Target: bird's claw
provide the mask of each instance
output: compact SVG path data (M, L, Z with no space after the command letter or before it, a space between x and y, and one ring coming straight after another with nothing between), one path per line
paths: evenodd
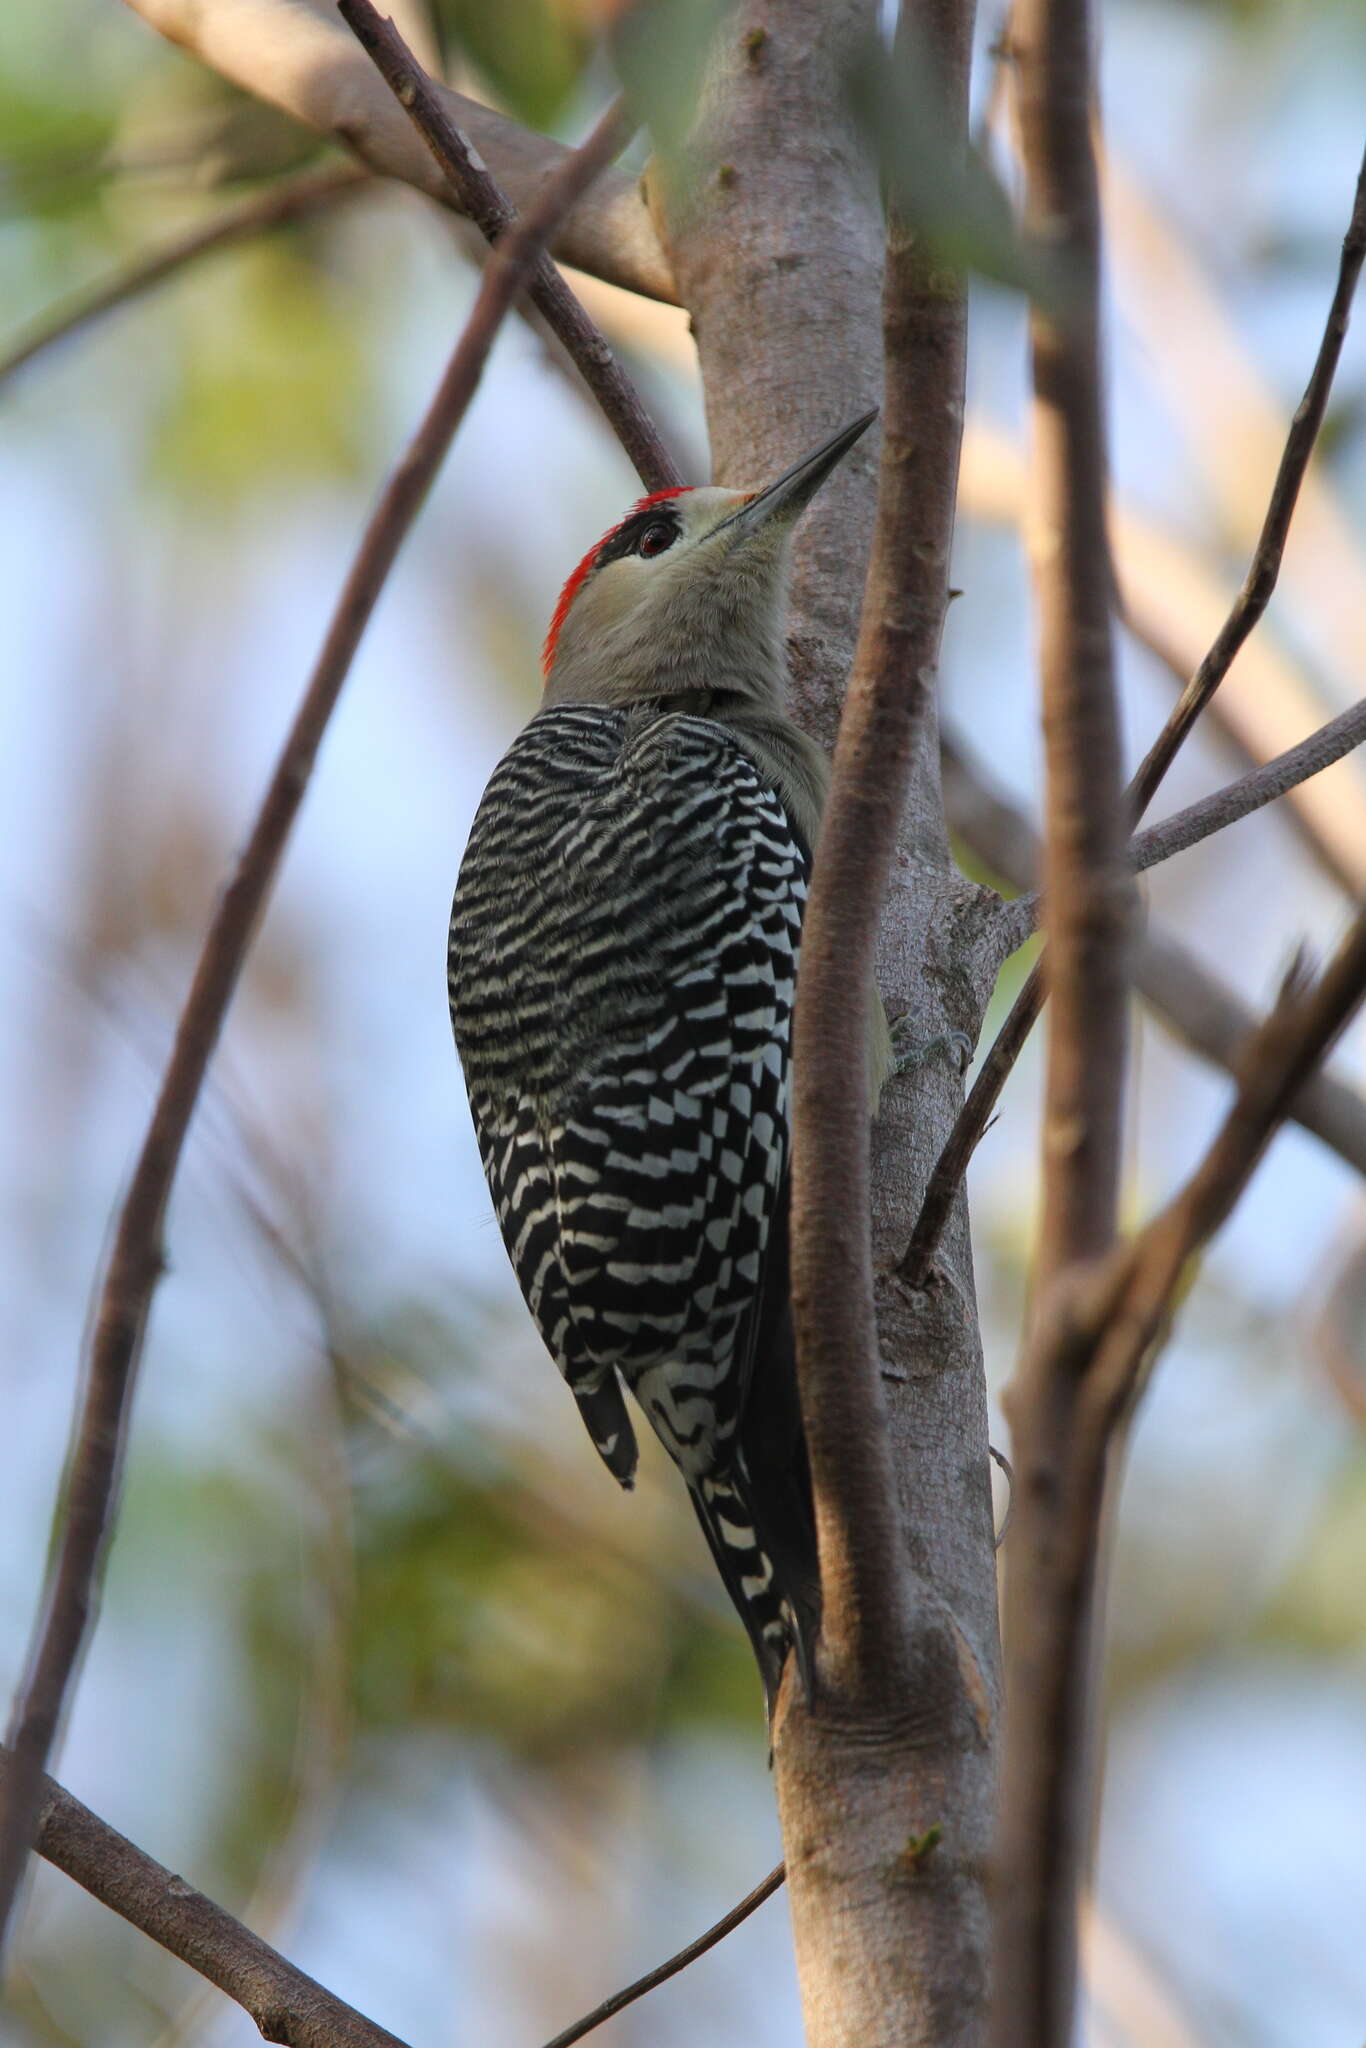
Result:
M948 1055L960 1076L965 1073L971 1060L974 1048L972 1039L962 1030L950 1030L936 1035L927 1041L917 1041L910 1036L913 1020L908 1012L895 1020L891 1026L893 1059L892 1070L894 1075L900 1076L940 1055Z

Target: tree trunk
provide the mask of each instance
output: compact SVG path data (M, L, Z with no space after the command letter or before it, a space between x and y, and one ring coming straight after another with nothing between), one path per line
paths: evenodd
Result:
M916 1681L900 1711L878 1725L829 1706L809 1716L787 1690L776 1730L775 1764L806 2028L812 2048L977 2043L985 2034L988 1989L986 1884L999 1687L995 1576L984 1386L965 1204L959 1203L931 1286L912 1294L894 1276L929 1172L962 1098L954 1061L935 1053L888 1090L873 1136L873 1235L880 1350L905 1528ZM760 481L882 393L883 222L875 175L843 112L842 73L878 21L873 0L796 0L778 15L751 2L726 17L685 161L658 177L657 206L682 300L691 311L701 359L716 480L736 486ZM924 726L883 927L882 988L893 1014L907 1013L921 1042L955 1029L976 1038L998 962L989 935L991 898L960 877L947 854L933 714ZM795 712L829 747L851 661L873 528L875 448L868 437L816 501L800 533L791 612ZM932 435L946 407L954 409L936 487L951 510L961 409L962 302L929 279L893 335L901 377L923 393ZM950 88L965 110L970 8L949 0L920 24L940 46Z

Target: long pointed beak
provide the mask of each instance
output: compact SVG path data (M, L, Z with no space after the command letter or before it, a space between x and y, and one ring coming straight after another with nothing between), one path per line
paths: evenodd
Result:
M832 435L745 503L713 530L713 535L729 531L738 540L775 520L794 521L839 462L877 417L877 407Z

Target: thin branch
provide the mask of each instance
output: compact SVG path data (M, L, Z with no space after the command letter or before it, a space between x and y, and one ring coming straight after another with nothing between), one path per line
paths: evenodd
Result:
M89 1894L212 1983L250 2016L265 2040L295 2048L405 2048L400 2039L358 2013L290 1963L226 1911L123 1837L48 1777L39 1778L35 1848L43 1858L83 1887ZM16 1770L12 1753L0 1746L0 1795L5 1792Z
M1352 901L1366 884L1366 795L1338 790L1344 801L1315 802L1312 790L1290 792L1292 799L1284 808L1284 822L1312 861ZM1287 673L1282 654L1263 641L1256 650L1265 664L1257 675L1246 672L1241 678L1244 707L1250 695L1256 695L1265 731L1258 746L1227 692L1212 698L1206 708L1206 724L1215 752L1229 759L1241 773L1250 773L1270 758L1270 731L1298 698L1302 709L1317 710L1320 702L1313 689L1293 675L1284 693L1277 688ZM1136 610L1125 596L1122 624L1125 634L1161 666L1182 693L1191 676L1190 662L1182 662L1167 627L1156 615ZM1264 694L1260 686L1270 676L1274 680Z
M1131 782L1127 793L1132 821L1136 826L1202 708L1207 706L1267 606L1276 585L1291 519L1327 406L1366 249L1366 159L1364 155L1342 248L1336 285L1309 382L1291 424L1260 535L1245 582L1224 623ZM968 1163L992 1117L1005 1082L1044 1004L1044 984L1040 962L1030 974L981 1066L928 1183L923 1205L898 1270L911 1286L924 1286ZM1013 951L1010 937L1013 906L1006 911L1003 943Z
M1138 834L1130 840L1127 855L1134 873L1145 872L1258 811L1338 761L1366 741L1366 702L1365 698L1269 762Z
M391 568L474 393L496 335L549 233L615 149L618 126L615 110L563 164L487 269L474 308L430 407L372 515L245 849L211 920L140 1154L120 1212L96 1313L88 1373L60 1524L55 1566L13 1717L11 1739L16 1758L0 1804L0 1947L9 1921L36 1821L41 1778L94 1617L98 1581L109 1536L136 1368L154 1289L163 1267L161 1236L166 1204L205 1074L351 660Z
M1033 570L1039 612L1046 768L1044 895L1051 994L1043 1127L1043 1215L1037 1265L1039 1314L1049 1319L1054 1297L1114 1243L1117 1221L1131 946L1118 702L1113 654L1113 573L1106 530L1106 440L1100 341L1100 206L1092 133L1094 73L1088 0L1022 0L1016 11L1019 96L1027 223L1060 265L1057 306L1034 305L1031 316L1040 543ZM1012 1447L1020 1482L1005 1605L1006 1715L995 1895L991 2038L995 2048L1065 2048L1072 2034L1076 1978L1076 1926L1089 1775L1085 1643L1089 1635L1092 1580L1084 1576L1076 1601L1058 1598L1054 1553L1052 1473L1068 1430L1073 1388L1042 1357L1032 1371L1028 1352L1021 1368Z
M927 1285L933 1272L935 1257L972 1156L992 1120L1004 1086L1044 1005L1042 959L1033 964L1012 1006L981 1063L928 1180L917 1221L897 1271L906 1285L918 1289Z
M966 299L961 279L933 274L916 238L893 213L888 221L883 313L885 390L878 504L858 642L840 722L830 789L803 927L793 1058L792 1298L802 1410L815 1498L822 1600L819 1681L853 1704L904 1703L912 1654L900 1514L881 1384L870 1236L870 1122L868 1092L868 996L888 875L913 774L936 775L934 685L946 610L962 420L966 349ZM943 95L948 106L967 101L958 26L947 17L938 66L963 73Z
M590 2012L553 2037L544 2048L569 2048L624 2009L690 1965L732 1932L775 1892L785 1882L785 1865L781 1862L754 1889L700 1936L667 1960L604 2001Z
M1257 1016L1183 944L1151 927L1138 943L1134 980L1145 999L1182 1043L1222 1071L1235 1072L1244 1045L1257 1026ZM946 740L944 752L945 799L953 827L982 862L1018 890L1027 888L1038 870L1038 840L1026 816L985 782L957 745ZM1292 1108L1292 1117L1359 1174L1366 1178L1366 1101L1347 1082L1321 1072L1309 1081Z
M1280 999L1245 1049L1238 1093L1215 1139L1185 1186L1117 1258L1112 1272L1089 1279L1075 1302L1066 1342L1089 1344L1087 1411L1091 1426L1103 1440L1140 1390L1152 1348L1161 1335L1189 1264L1227 1219L1289 1109L1366 996L1366 912L1360 911L1321 977L1310 986L1299 962L1287 976ZM1103 1462L1104 1440L1094 1446Z
M1130 793L1135 823L1140 818L1197 718L1224 679L1240 649L1265 612L1276 587L1293 514L1327 408L1366 251L1366 156L1363 152L1349 224L1343 242L1336 284L1319 350L1306 390L1294 415L1248 574L1224 625L1134 776Z
M307 217L375 185L365 171L345 165L309 171L279 182L165 242L47 314L0 357L0 385L42 353L172 277L202 256Z
M1131 838L1125 854L1133 873L1142 873L1191 848L1263 808L1339 760L1366 741L1366 702L1365 698L1318 729L1306 739L1269 762ZM1029 937L1037 923L1041 898L1034 892L1013 900L1001 915L999 930L1012 951Z
M466 211L491 245L496 245L517 219L512 203L454 123L437 89L391 22L381 17L369 0L337 0L340 13L408 115ZM604 336L548 256L542 255L531 275L527 293L575 363L648 491L673 488L684 481L635 389ZM620 128L618 147L626 145L633 125L623 106L619 108Z

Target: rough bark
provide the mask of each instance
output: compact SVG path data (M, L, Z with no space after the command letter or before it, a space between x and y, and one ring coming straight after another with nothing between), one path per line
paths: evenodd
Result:
M976 2042L984 2027L987 1972L983 1866L989 1830L998 1675L985 1401L965 1212L954 1215L943 1285L911 1297L889 1270L962 1092L953 1061L932 1057L889 1091L872 1140L873 1240L878 1340L914 1606L919 1680L894 1712L869 1717L828 1701L812 1716L787 1692L774 1751L808 2039L819 2047ZM686 161L658 181L657 202L681 297L694 315L718 480L755 482L881 393L879 318L884 230L873 173L841 113L838 73L876 21L872 0L804 1L781 14L747 4L726 22ZM909 1012L923 1040L954 1027L976 1035L993 968L983 945L982 896L948 865L930 713L922 728L882 934L882 987L894 1012ZM873 518L872 447L862 444L817 501L799 540L792 605L795 711L817 739L831 743L853 648ZM928 285L900 335L905 412L961 407L961 314ZM965 90L970 10L951 4L915 10L920 27L940 46L955 95ZM951 435L932 434L941 462L926 510L927 528L952 529Z

